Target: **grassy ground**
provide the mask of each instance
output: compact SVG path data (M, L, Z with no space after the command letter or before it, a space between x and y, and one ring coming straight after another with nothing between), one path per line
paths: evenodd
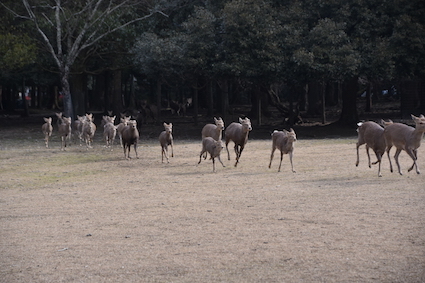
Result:
M306 134L299 135L294 154L295 173L291 173L288 155L283 157L282 172L277 172L280 154L275 154L272 169L268 169L271 141L255 135L255 127L237 168L233 167L234 155L231 148L231 161L227 160L226 151L222 152L223 167L218 163L216 173L212 173L212 161L204 160L199 164L200 139L190 137L189 133L175 135L175 157L162 165L157 128L144 131L138 148L140 159L125 160L121 148L116 144L112 151L103 147L99 132L91 149L73 145L64 152L60 150L59 138L54 134L51 148L45 149L39 124L20 128L2 127L0 134L0 282L425 282L425 177L406 170L412 163L404 152L400 157L404 176L389 172L388 159L384 158L381 178L377 177L377 167L368 168L366 155L363 147L359 167L355 167L355 131L349 136L313 139ZM420 168L425 169L425 150L423 145L418 152Z

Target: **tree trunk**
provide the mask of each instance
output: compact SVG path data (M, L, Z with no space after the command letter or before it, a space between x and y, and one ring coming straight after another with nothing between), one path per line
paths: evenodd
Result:
M321 110L322 124L325 124L326 122L326 82L322 81L321 81L320 85L321 99Z
M128 107L132 109L136 108L135 88L135 80L134 75L131 74L130 77L130 89L129 96Z
M401 115L403 119L410 119L411 114L417 115L421 114L420 111L420 103L419 88L420 84L418 78L403 80L401 83Z
M79 74L77 75L73 75L71 80L72 98L73 102L74 112L77 115L83 115L86 113L85 96L85 88L84 84L85 80L83 74Z
M94 77L95 84L93 88L94 93L97 98L95 101L95 106L96 108L101 109L105 112L110 111L112 110L107 102L107 95L105 90L106 84L105 79L106 73L104 72L100 74L99 74ZM115 115L119 115L119 113L114 113Z
M156 82L156 103L158 111L157 115L157 119L160 120L162 112L161 114L161 111L162 105L161 105L162 83L160 77Z
M25 84L25 80L23 80L22 89L22 99L24 112L23 115L25 117L29 117L29 109L28 102L26 94Z
M208 117L212 117L213 116L214 108L214 104L212 86L212 82L211 78L205 78L207 79L206 88L207 110L208 110L207 113Z
M113 87L112 100L112 104L113 112L116 113L121 113L123 110L122 96L121 85L122 87L121 81L122 83L121 74L121 70L115 70L113 73Z
M316 116L320 115L322 111L321 110L320 103L322 98L321 87L321 83L319 82L313 82L309 84L307 99L308 101L307 108L307 114L312 116Z
M70 117L73 122L75 119L73 109L72 97L71 96L69 78L69 69L68 67L64 67L60 69L61 73L61 82L63 99L64 115L64 116L69 117Z
M354 77L344 82L342 88L342 108L341 115L339 121L341 124L354 127L358 121L358 115L357 110L356 99L358 88L358 78Z
M194 84L193 91L193 102L194 118L193 116L194 121L194 125L197 126L198 124L198 104L199 106L198 99L198 88L197 79Z
M221 91L221 105L222 119L225 120L227 119L229 107L229 89L228 82L226 79L222 79L219 84Z
M366 95L366 99L365 112L371 112L372 106L372 83L369 81L367 84Z

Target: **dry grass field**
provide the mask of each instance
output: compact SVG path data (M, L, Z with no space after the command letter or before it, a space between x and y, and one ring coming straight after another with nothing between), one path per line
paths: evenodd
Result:
M175 138L175 157L163 165L156 131L141 135L139 146L139 159L125 160L117 141L112 151L103 147L99 132L91 149L73 145L63 152L56 133L52 136L51 148L44 148L41 126L20 128L2 127L0 133L0 282L410 282L425 282L425 145L419 148L419 165L424 173L406 172L412 161L404 152L399 156L404 174L390 173L388 159L384 157L381 178L377 177L377 167L368 168L365 150L362 145L360 165L356 168L356 133L349 137L309 139L298 136L294 153L295 174L291 172L288 155L284 156L281 172L277 172L280 154L276 152L272 168L268 169L271 147L270 139L255 139L255 127L237 168L233 167L235 155L231 146L231 161L227 160L225 149L221 156L226 168L216 163L217 173L212 173L212 160L204 160L197 166L201 147L200 138ZM174 131L179 132L179 125L174 125Z

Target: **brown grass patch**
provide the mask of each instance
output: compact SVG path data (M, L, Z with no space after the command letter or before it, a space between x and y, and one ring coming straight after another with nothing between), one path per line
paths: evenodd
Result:
M104 148L98 135L92 150L73 145L61 153L58 137L53 137L52 148L46 149L39 130L18 133L6 128L0 141L0 215L1 221L0 282L285 282L425 282L425 176L406 171L411 162L405 153L400 156L404 176L389 172L388 159L383 159L382 178L377 178L377 167L369 169L363 147L359 168L355 166L355 137L338 139L298 140L295 145L294 160L295 174L291 173L288 155L283 157L282 172L278 173L279 154L275 154L271 170L267 168L271 149L271 140L249 140L237 169L233 167L234 153L231 143L231 161L227 161L226 152L221 155L226 167L217 164L217 172L213 173L210 159L197 164L201 147L200 140L175 140L175 157L162 165L160 146L156 140L140 140L139 159L127 160L117 144L112 152ZM419 166L425 171L425 146L419 148Z

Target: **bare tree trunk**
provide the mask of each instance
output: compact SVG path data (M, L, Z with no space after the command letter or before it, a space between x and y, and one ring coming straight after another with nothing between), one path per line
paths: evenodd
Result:
M23 116L25 117L29 117L29 108L27 99L26 94L25 85L25 81L23 78L22 85L22 95L23 109L24 111Z
M129 108L134 109L136 107L135 96L135 85L134 81L135 81L134 75L131 74L130 77L130 93L129 97L128 106Z
M354 77L344 82L342 92L343 97L342 102L342 109L340 118L339 122L343 124L355 127L355 126L358 121L358 116L357 109L356 98L358 87L358 77Z
M197 126L198 124L198 111L199 113L198 105L198 91L199 93L197 80L196 78L193 89L193 98L194 116L194 125Z
M72 76L71 84L73 105L74 107L74 112L78 115L84 115L86 112L85 93L85 89L84 82L85 82L83 73L78 75Z
M72 97L71 96L69 80L69 68L67 67L62 67L60 71L61 79L62 90L63 98L64 115L67 117L71 117L71 121L75 120L73 109Z
M321 81L320 85L321 97L321 110L322 124L325 124L326 122L326 83L325 81Z
M401 115L403 119L409 119L411 114L417 115L423 113L419 113L420 103L420 97L419 92L420 86L420 82L418 78L414 78L412 79L406 79L401 81L401 89L402 93L401 98Z
M225 79L224 79L220 81L219 84L221 91L221 106L222 116L223 120L226 120L227 115L228 117L229 103L229 92L228 81Z
M161 116L161 107L162 109L161 103L162 85L161 79L159 77L156 82L156 103L158 111L157 115L157 119L160 120Z
M366 95L366 99L365 112L371 112L372 106L372 84L369 79L367 84Z
M214 104L212 88L212 79L207 77L206 92L207 104L208 114L207 112L208 117L212 117L213 116L214 108Z
M113 93L112 102L113 112L116 113L121 113L123 110L122 96L121 83L122 82L121 77L121 70L115 70L113 73Z

